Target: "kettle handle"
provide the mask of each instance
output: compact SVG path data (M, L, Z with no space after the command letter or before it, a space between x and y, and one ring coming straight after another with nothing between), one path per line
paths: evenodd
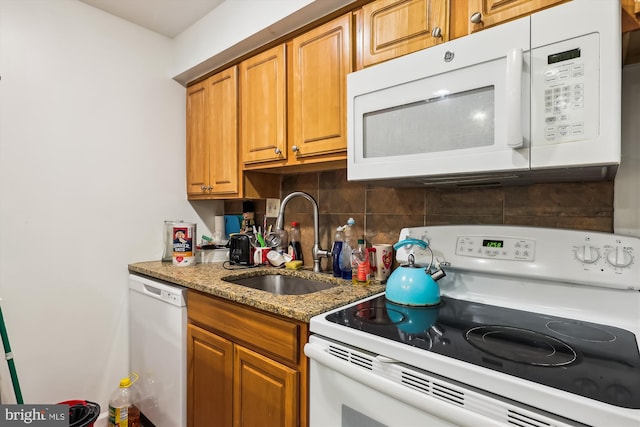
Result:
M397 250L405 246L410 245L416 245L422 247L420 248L425 249L428 247L428 243L423 240L412 238L408 238L398 242L393 246L394 250Z

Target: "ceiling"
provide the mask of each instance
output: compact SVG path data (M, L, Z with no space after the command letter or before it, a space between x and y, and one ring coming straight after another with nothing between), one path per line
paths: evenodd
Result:
M225 0L79 0L82 2L168 37L173 38L204 16Z

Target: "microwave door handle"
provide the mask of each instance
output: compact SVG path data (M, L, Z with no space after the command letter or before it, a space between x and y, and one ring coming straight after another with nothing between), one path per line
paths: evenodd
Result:
M506 107L507 118L506 123L507 133L507 137L506 141L508 146L513 149L521 148L523 145L523 140L521 116L522 100L522 74L523 52L521 48L513 48L508 53L506 59Z

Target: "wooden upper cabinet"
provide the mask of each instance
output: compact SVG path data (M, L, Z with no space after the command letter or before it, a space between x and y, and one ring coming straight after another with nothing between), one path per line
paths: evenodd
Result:
M187 191L188 195L201 194L205 194L209 181L209 152L208 137L206 129L207 111L207 81L192 86L187 89L186 121L187 161Z
M210 160L212 171L210 181L213 187L212 193L220 195L239 193L239 187L238 130L237 112L238 108L237 85L237 67L233 67L215 75L208 79L210 91L209 98L209 113L208 121L210 128L209 132L211 137Z
M469 33L477 31L503 23L507 21L525 16L548 7L555 6L568 0L468 0L469 4Z
M623 45L623 64L627 65L629 64L640 63L640 0L622 0L622 27L623 37L622 41Z
M289 90L289 123L288 152L289 163L296 161L303 161L313 156L335 153L342 153L346 159L346 75L352 71L351 26L352 14L349 13L293 39L291 43Z
M282 44L246 60L240 64L240 141L243 163L248 164L286 158L286 52L285 44Z
M239 194L240 188L237 128L237 67L234 66L210 77L204 81L188 88L187 93L187 192L190 199L220 198Z
M436 45L449 39L449 6L450 0L378 0L364 6L356 14L358 23L356 45L357 52L356 65L360 69L397 57Z
M621 0L622 10L622 31L626 32L638 30L640 29L640 0Z

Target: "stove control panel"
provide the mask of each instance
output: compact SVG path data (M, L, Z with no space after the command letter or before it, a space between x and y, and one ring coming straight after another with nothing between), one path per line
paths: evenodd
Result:
M456 251L456 255L506 260L512 260L533 261L535 258L535 241L530 239L515 238L497 237L460 236L457 238Z
M610 288L640 290L640 238L636 237L591 231L498 225L444 225L403 228L400 233L400 239L415 238L428 242L431 252L415 247L404 247L396 250L396 259L401 263L406 263L410 253L414 254L416 263L427 265L431 262L446 266L445 271L479 272L548 280L559 282L593 285Z

